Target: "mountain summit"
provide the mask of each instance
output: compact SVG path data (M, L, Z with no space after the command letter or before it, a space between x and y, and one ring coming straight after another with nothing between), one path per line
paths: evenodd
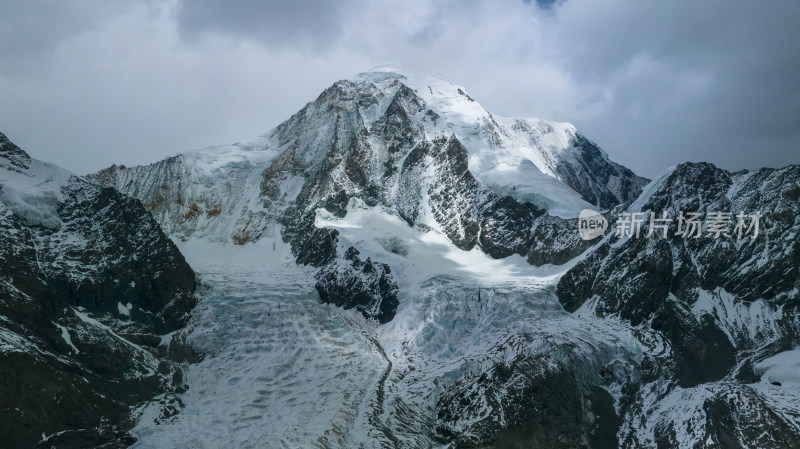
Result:
M461 87L437 77L415 80L386 69L363 73L335 83L289 119L256 141L183 154L148 166L126 168L113 166L87 178L140 199L172 237L183 240L198 238L241 244L255 242L279 228L282 239L290 243L297 262L319 268L317 288L324 301L359 309L366 315L389 321L396 310L397 281L390 266L373 257L365 262L370 274L365 276L355 245L341 245L337 230L319 226L320 210L341 218L356 204L381 209L412 227L435 230L464 252L476 248L495 259L517 254L533 265L562 264L589 246L576 235L575 224L564 217L576 217L581 208L610 208L636 197L645 180L609 160L607 155L568 124L529 119L502 119L487 112Z
M572 124L531 118L504 118L488 113L464 88L438 76L420 78L405 76L389 66L376 68L357 75L350 80L355 83L396 81L411 88L422 100L427 108L442 119L430 126L431 132L452 133L459 139L468 151L470 169L480 181L498 193L507 194L521 201L527 201L548 209L552 213L574 218L582 207L607 209L636 197L648 180L635 175L628 169L609 160L608 155L575 129Z

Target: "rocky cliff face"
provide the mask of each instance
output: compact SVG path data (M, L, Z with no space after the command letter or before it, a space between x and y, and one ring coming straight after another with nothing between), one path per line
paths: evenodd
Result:
M623 403L631 435L642 418L652 423L656 439L666 447L678 446L686 418L678 415L648 416L664 397L695 394L693 418L706 420L702 428L689 426L694 438L723 447L755 444L759 447L791 447L797 444L797 416L774 405L775 395L781 395L780 386L766 392L750 385L762 376L755 368L762 360L800 345L798 310L800 303L800 241L797 237L799 221L800 166L730 173L708 164L682 164L653 183L629 210L672 219L665 238L662 227L646 238L651 224L645 219L640 238L610 236L561 278L556 292L568 311L601 317L616 316L638 328L654 330L667 345L663 353L650 355L642 367L647 380L630 391ZM708 220L691 236L677 234L679 213L700 212L707 218L716 212L732 213L727 235L709 234ZM736 229L738 214L762 214L757 237L750 218L745 219L741 237ZM754 416L764 416L764 425L747 425ZM658 388L659 399L648 397ZM630 444L644 444L632 439Z
M174 245L138 201L109 188L96 186L55 166L34 160L0 133L0 258L3 264L0 279L0 447L47 447L126 446L132 440L125 432L131 425L130 407L166 391L182 387L181 373L174 361L184 358L178 342L171 344L169 334L183 327L194 304L194 273Z

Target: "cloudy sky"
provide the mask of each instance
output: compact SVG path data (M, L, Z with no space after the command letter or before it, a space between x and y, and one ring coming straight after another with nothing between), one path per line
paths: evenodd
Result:
M499 116L524 116L571 122L619 162L650 178L676 162L707 160L729 170L800 163L800 2L563 0L555 1L409 1L211 0L5 0L0 3L0 130L37 158L54 162L78 173L91 172L114 163L133 164L152 162L180 151L255 138L287 118L334 81L388 62L416 75L439 74L462 86L489 111Z

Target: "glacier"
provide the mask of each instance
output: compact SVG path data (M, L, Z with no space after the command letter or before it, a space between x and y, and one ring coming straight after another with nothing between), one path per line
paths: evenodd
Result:
M361 247L373 254L392 255L379 244L380 238L406 227L407 235L399 234L409 248L408 263L391 262L403 278L400 310L391 322L382 326L354 312L319 303L313 284L312 269L296 265L287 243L263 238L254 244L240 247L194 239L179 245L203 283L201 298L190 323L187 341L206 356L200 363L185 367L188 391L180 396L181 413L165 418L159 401L146 406L132 434L138 439L135 448L178 447L213 448L232 443L238 447L352 447L356 446L448 447L434 437L436 397L466 376L480 375L500 360L515 358L519 353L548 358L552 364L583 361L583 375L592 380L601 366L614 367L620 380L632 374L624 368L634 363L644 349L624 323L574 317L561 309L553 293L555 279L564 267L533 268L523 261L492 260L481 253L467 255L442 237L411 229L378 212L366 210L349 214L337 224L343 229L369 229L357 235L372 242ZM456 427L468 433L471 426L496 412L490 404L480 404L480 392L474 392L477 403Z

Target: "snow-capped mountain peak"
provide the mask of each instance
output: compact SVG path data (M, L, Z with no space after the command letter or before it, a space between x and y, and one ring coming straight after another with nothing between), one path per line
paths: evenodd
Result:
M383 286L377 296L371 293L360 299L374 311L383 298L394 304L396 274L379 262L388 256L378 254L364 262L354 256L348 260L344 234L333 227L316 226L320 208L339 218L347 214L353 200L387 212L409 227L435 231L460 251L478 250L495 259L517 254L533 265L562 264L589 246L574 231L575 224L561 216L576 216L580 209L595 204L610 207L628 199L638 191L641 179L608 160L604 153L576 133L571 125L532 120L495 119L462 88L440 77L413 79L386 67L336 82L286 121L254 142L206 149L179 155L148 166L132 167L113 166L88 178L138 198L176 241L196 239L241 244L277 238L290 242L298 262L324 268L318 277L320 294L334 303L356 292L337 288L341 277L355 276L362 266L372 266L380 276L361 279L358 289L370 290L372 284ZM389 321L394 311L381 310L380 316ZM565 182L575 180L575 189Z
M571 125L534 119L504 119L490 114L463 88L438 77L416 79L382 67L336 83L255 143L201 150L142 167L112 167L88 178L139 198L206 277L213 300L201 304L193 341L213 356L191 370L197 388L184 396L190 413L169 422L160 421L153 407L138 430L152 445L191 444L199 427L211 442L279 440L288 445L431 447L438 444L588 447L717 447L730 437L738 443L758 439L756 447L796 446L797 408L782 397L799 394L792 387L776 391L761 379L790 380L771 367L793 353L760 365L760 361L797 346L797 197L797 168L732 174L706 164L685 164L667 171L642 192L643 179L617 164ZM581 240L573 214L580 207L604 208L613 225L615 212L690 210L706 203L721 210L770 209L770 228L759 241L743 242L650 238ZM209 410L202 390L221 392L219 409Z
M584 208L605 209L633 198L647 180L636 176L628 170L610 161L606 153L576 131L575 126L569 123L548 121L534 118L505 118L491 114L462 87L446 79L441 75L422 77L402 75L396 66L382 66L357 75L351 80L356 83L370 83L386 91L401 83L412 89L429 110L441 118L428 127L428 134L455 134L468 151L470 169L480 181L496 192L539 205L549 210L551 214L574 218Z
M278 220L310 183L319 184L313 194L317 201L327 201L343 189L349 195L372 195L408 219L428 207L420 204L409 205L400 175L414 148L453 137L464 150L465 167L477 183L494 195L507 196L521 203L529 203L553 216L574 217L584 207L609 207L630 199L640 188L643 180L607 159L605 154L577 133L572 125L531 119L505 119L493 117L461 87L439 76L420 78L405 76L393 67L380 67L333 84L316 99L272 131L251 142L189 152L148 166L126 168L113 166L90 178L141 199L170 235L185 239L194 234L218 241L248 242L259 239L270 221ZM416 176L430 177L421 171Z

